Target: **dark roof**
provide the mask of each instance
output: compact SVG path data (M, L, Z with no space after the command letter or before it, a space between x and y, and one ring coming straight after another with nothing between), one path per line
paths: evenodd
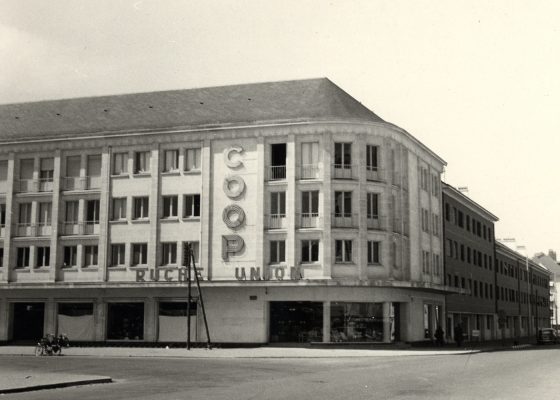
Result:
M228 86L81 98L0 105L0 141L23 140L70 137L81 134L110 135L119 132L134 132L158 129L216 127L277 122L343 120L383 122L384 121L326 78Z

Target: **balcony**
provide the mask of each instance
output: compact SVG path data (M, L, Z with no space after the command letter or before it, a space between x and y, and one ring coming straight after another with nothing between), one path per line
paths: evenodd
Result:
M39 191L42 192L52 192L53 190L53 181L51 178L47 178L45 179L40 179L39 182Z
M358 228L358 215L350 213L334 213L332 221L332 227L339 228Z
M63 177L63 190L69 191L82 190L95 190L101 188L101 176L87 176L83 177Z
M0 224L0 237L4 237L5 235L5 226L4 224Z
M270 181L274 181L285 180L286 178L286 166L284 165L281 165L277 166L272 166L268 167L267 180Z
M37 192L38 190L38 181L35 179L20 179L15 181L15 186L14 190L19 193Z
M37 236L50 236L52 233L52 227L51 222L40 222L37 226Z
M384 181L385 178L383 170L379 168L371 166L366 166L366 180L371 181Z
M319 215L318 212L316 213L304 213L298 214L298 224L299 228L318 228L320 225Z
M315 179L319 179L319 165L317 164L305 164L300 166L300 174L299 179L302 180Z
M14 225L14 236L19 237L33 237L37 236L36 231L36 225L28 223L18 223Z
M65 222L61 224L61 235L99 235L99 221L88 221L86 222Z
M367 216L366 222L367 224L367 229L370 230L386 230L387 226L385 217L381 217L378 215Z
M4 181L0 181L0 193L6 193L7 191L7 181L3 180Z
M286 227L286 215L284 214L270 214L272 215L268 215L267 222L267 229L285 229Z
M354 165L346 164L334 164L333 173L333 178L336 179L355 179L356 175L356 168Z

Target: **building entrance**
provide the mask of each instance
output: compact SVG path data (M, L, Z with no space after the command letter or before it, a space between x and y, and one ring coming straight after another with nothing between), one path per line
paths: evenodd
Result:
M323 335L322 329L323 325L323 304L320 302L270 302L270 342L301 342L322 341Z
M13 303L13 330L12 339L15 341L36 341L44 336L44 303Z

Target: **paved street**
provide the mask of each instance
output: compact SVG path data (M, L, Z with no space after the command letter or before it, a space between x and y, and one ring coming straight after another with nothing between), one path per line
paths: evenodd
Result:
M553 399L559 397L560 383L556 378L560 373L560 347L556 346L463 355L439 355L349 358L212 359L74 357L42 357L0 356L0 365L3 370L19 371L24 375L36 370L112 376L114 383L47 390L2 396L3 399L81 399L213 399L487 399Z

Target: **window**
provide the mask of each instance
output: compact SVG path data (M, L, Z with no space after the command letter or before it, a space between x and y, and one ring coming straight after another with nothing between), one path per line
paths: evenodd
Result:
M38 247L37 250L37 261L36 263L37 267L46 267L50 265L50 247Z
M113 198L112 219L113 220L115 221L120 220L126 220L126 211L127 199L125 198Z
M31 213L32 203L23 203L19 204L19 224L24 225L30 225L31 223Z
M351 143L335 143L335 168L342 168L346 169L351 168L352 161L351 152Z
M177 264L177 244L175 243L162 243L162 265L164 266L169 265L173 265Z
M150 171L150 165L151 155L149 151L145 151L141 152L136 152L134 162L135 162L134 167L134 173L137 174L149 173Z
M40 160L40 172L39 177L42 183L43 182L52 182L54 178L54 159L52 158L44 158Z
M301 144L301 179L313 179L318 178L319 148L319 143L315 142L307 142Z
M147 247L148 247L147 243L134 243L136 244L132 244L132 265L135 266L142 265L146 265L147 263Z
M427 251L422 251L422 261L423 273L430 274L430 253Z
M184 216L185 218L200 217L200 195L198 194L193 194L191 195L186 195L185 198L185 205Z
M5 225L6 213L5 204L0 204L0 227L6 226Z
M432 178L432 195L438 197L440 193L439 186L440 179L438 175L433 175Z
M337 263L352 263L352 240L335 240L335 259Z
M99 154L97 155L89 155L87 158L87 176L92 177L97 177L101 176L101 155Z
M3 265L4 249L2 248L0 248L0 267L4 266Z
M67 201L65 204L65 222L68 223L77 224L78 222L79 206L79 202L77 201Z
M376 193L367 193L367 218L370 219L377 219L379 215L378 211L379 195Z
M301 263L311 263L319 261L319 240L301 240L301 252L302 250L301 259Z
M302 213L304 217L317 217L319 212L319 191L303 191L302 194L302 201L301 205L302 209Z
M111 266L120 266L125 265L125 244L112 244L111 247Z
M123 175L128 173L128 153L124 152L120 152L122 153L115 153L113 156L113 174L116 175Z
M165 218L171 218L178 217L178 196L164 196L163 199L163 210L162 217Z
M439 276L441 271L440 270L440 258L439 254L433 254L433 274L437 276Z
M84 265L87 266L97 266L98 264L98 246L96 245L87 245L89 246L85 246L85 256Z
M38 222L39 226L47 226L51 225L52 202L43 202L39 203L38 212Z
M34 159L24 159L20 160L20 179L23 180L29 180L33 179L34 165Z
M372 171L377 171L378 167L378 146L371 145L367 145L366 150L366 169Z
M99 224L100 204L100 200L88 200L86 204L87 204L86 208L87 212L86 218L88 223L93 224Z
M63 251L63 267L73 267L77 266L77 246L64 246Z
M271 215L281 217L285 217L286 213L286 192L270 192L271 197L270 211Z
M185 157L184 164L185 171L200 171L201 167L201 148L194 148L190 149L185 149Z
M199 257L200 253L199 248L199 242L197 241L193 241L195 242L190 242L191 246L192 254L195 262L198 263L199 261Z
M429 211L426 209L422 208L422 230L425 232L429 233L430 231L430 226Z
M432 231L434 236L439 236L439 216L435 214L433 214L432 217Z
M164 153L164 165L163 172L173 172L178 171L179 150L165 150Z
M352 191L346 191L344 192L340 191L335 191L335 217L352 217Z
M283 240L279 241L270 241L270 264L276 264L285 262L285 242L286 241Z
M133 219L147 219L149 216L149 198L147 197L138 197L134 198L134 208Z
M25 268L30 266L30 247L19 247L17 248L16 259L16 268Z
M367 251L368 249L367 258L367 263L370 264L380 264L380 242L378 241L368 241L367 244Z

